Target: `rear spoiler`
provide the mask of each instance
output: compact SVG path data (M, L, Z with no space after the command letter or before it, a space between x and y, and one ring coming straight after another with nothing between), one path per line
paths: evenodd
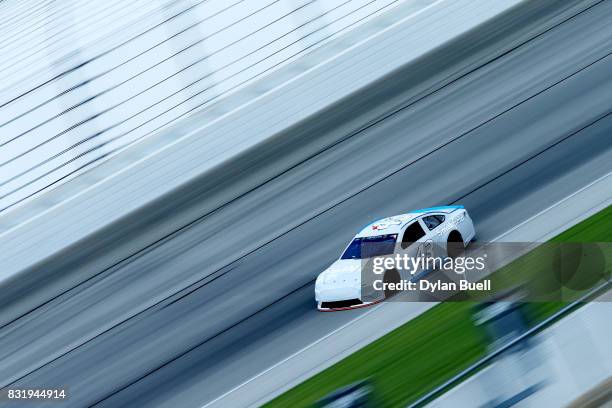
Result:
M450 213L460 209L464 209L464 206L460 205L456 205L458 206L442 206L426 208L410 211L413 213L437 212Z

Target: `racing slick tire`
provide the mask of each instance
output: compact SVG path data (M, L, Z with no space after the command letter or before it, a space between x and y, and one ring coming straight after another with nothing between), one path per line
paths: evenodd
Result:
M395 283L399 284L401 279L399 272L395 269L386 270L383 280L384 283ZM388 299L394 296L400 292L400 289L392 290L388 289L387 285L385 285L384 294L384 299Z

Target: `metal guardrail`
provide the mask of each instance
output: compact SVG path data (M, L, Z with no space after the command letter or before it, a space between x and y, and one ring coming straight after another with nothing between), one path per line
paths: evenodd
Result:
M6 2L1 5L5 23L1 25L0 96L0 212L78 173L187 115L205 107L390 8L401 0L260 0L118 1L86 1L56 2L33 0L27 2Z
M606 281L579 298L572 302L544 320L512 340L496 349L492 352L443 383L407 406L407 408L411 408L422 407L472 375L504 353L516 345L540 332L549 326L573 311L583 303L596 297L604 293L612 288L612 281Z

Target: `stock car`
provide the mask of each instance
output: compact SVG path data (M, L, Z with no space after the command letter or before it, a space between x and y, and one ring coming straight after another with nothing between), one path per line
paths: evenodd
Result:
M361 270L363 261L377 257L391 255L398 252L403 248L407 250L430 244L445 248L446 256L456 256L455 251L464 249L476 236L472 220L463 206L442 206L421 209L375 221L358 232L339 259L331 265L317 277L315 285L315 296L318 310L323 311L348 310L372 305L385 299L385 292L376 298L362 296Z

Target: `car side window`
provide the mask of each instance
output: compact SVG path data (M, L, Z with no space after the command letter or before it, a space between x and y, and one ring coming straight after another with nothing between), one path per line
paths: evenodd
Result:
M422 219L427 228L431 231L432 230L439 226L444 220L444 216L438 215L434 215L430 216L427 216Z
M404 233L402 240L402 245L401 243L403 249L407 248L412 243L417 241L425 235L425 233L423 229L420 225L418 221L415 221L407 227Z

